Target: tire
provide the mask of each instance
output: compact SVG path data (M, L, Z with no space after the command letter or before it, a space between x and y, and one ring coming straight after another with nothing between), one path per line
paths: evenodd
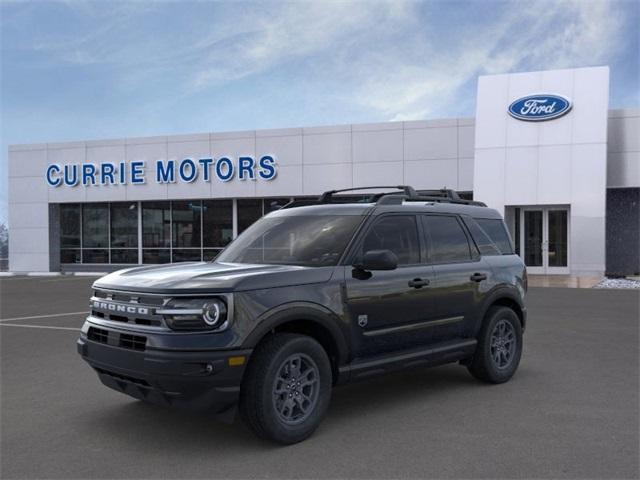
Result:
M311 337L290 333L277 333L262 341L254 351L243 380L240 397L240 413L244 421L259 437L283 444L294 444L307 438L317 429L329 406L332 384L332 371L329 359L323 347Z
M477 349L467 368L476 379L489 383L498 384L508 381L514 374L518 367L522 353L523 344L521 323L516 313L508 307L491 307L486 314L478 339Z

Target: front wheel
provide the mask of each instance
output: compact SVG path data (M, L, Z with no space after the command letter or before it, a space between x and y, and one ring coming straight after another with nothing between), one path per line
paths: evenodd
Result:
M522 353L523 341L520 321L516 313L508 307L491 307L487 313L479 335L477 349L468 367L469 372L477 379L490 383L503 383L509 380L514 374L518 367Z
M307 336L289 333L278 333L264 340L256 349L252 357L243 381L240 402L240 413L247 424L258 436L283 444L297 443L309 437L317 428L328 408L331 393L332 379L331 367L327 354L319 343Z

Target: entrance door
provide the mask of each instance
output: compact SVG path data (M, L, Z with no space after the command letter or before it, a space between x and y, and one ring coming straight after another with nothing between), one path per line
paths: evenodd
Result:
M566 274L570 272L568 263L569 255L568 249L569 225L568 209L561 207L526 207L520 209L519 222L519 248L520 254L527 266L527 270L532 274Z

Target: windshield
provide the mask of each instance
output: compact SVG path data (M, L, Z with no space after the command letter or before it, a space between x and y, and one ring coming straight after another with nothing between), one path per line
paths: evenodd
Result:
M265 217L255 223L243 233L221 253L215 262L263 264L281 264L307 266L332 266L336 265L360 221L363 217L343 215L320 216L316 215L304 216L289 216Z

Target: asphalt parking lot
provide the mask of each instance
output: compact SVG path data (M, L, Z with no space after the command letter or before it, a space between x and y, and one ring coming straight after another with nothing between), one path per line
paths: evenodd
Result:
M92 279L84 277L17 277L0 280L1 412L1 438L0 477L9 478L639 478L639 291L558 289L531 289L528 300L530 314L522 365L511 383L492 387L474 381L464 368L454 365L431 369L417 369L335 389L328 417L311 439L290 447L275 446L257 439L238 421L232 425L221 424L209 417L147 405L107 389L76 353L75 340L85 312Z

